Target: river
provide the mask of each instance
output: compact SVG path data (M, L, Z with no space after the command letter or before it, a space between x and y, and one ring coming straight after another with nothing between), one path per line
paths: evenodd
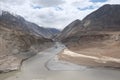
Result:
M64 50L64 46L60 44L57 44L57 45L44 51L39 53L35 56L23 62L23 64L20 71L13 72L2 74L0 74L0 80L120 80L120 70L114 69L98 68L82 68L78 70L64 70L66 69L61 70L57 69L59 70L48 70L47 67L46 68L48 62L53 58L61 51L62 51L63 48ZM59 65L63 67L66 65ZM53 65L57 65L59 64L55 64ZM66 63L67 69L68 67Z

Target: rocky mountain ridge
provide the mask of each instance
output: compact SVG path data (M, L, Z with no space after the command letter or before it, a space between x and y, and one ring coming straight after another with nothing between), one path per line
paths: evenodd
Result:
M12 25L7 27L9 28L13 28L12 27L17 24L18 25L14 27L14 29L24 31L29 33L33 33L31 34L41 37L39 36L43 37L42 36L46 38L52 38L53 35L51 31L49 30L51 29L47 29L43 27L41 27L39 26L34 23L29 22L27 21L22 17L18 15L15 15L15 16L12 14L6 11L2 11L2 13L0 17L1 23L2 25L6 24L7 25Z
M3 11L1 15L0 16L0 72L6 72L19 69L22 61L34 55L40 51L41 51L52 46L53 46L53 42L51 38L52 35L49 33L47 29L40 27L37 25L33 23L27 21L23 18L20 16L15 16L9 13L10 12Z
M102 31L100 30L105 31L120 31L120 14L119 16L120 12L119 8L120 10L120 5L113 5L107 4L105 5L104 5L97 10L86 16L82 21L82 23L86 30L91 30L94 31L92 30L98 31Z

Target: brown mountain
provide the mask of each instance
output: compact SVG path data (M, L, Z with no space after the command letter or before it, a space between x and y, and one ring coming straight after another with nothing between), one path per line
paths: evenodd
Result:
M2 11L2 14L0 16L0 72L7 72L13 70L19 69L21 62L21 61L34 55L38 52L52 46L52 44L53 44L51 39L50 39L52 35L49 33L47 29L40 27L37 25L33 23L27 21L23 18L17 15L13 15L8 12L4 11Z
M119 31L120 29L120 14L119 16L120 12L120 5L111 5L107 4L101 7L97 10L88 15L82 20L82 24L84 25L85 29L90 30L100 30L107 31L105 30L109 31L108 30L114 31L112 30Z
M64 53L60 54L60 59L62 59L76 63L82 65L91 66L114 67L120 67L120 59L119 61L120 56L119 51L120 53L120 14L120 5L108 5L108 4L101 7L97 10L93 12L87 16L80 22L82 29L75 29L78 31L72 35L71 37L71 35L66 38L62 38L62 40L61 41L67 46L70 51L72 51L71 53L65 50L66 54ZM74 26L71 28L74 29ZM64 33L63 35L65 35ZM74 30L73 31L74 33ZM75 53L72 53L73 52Z

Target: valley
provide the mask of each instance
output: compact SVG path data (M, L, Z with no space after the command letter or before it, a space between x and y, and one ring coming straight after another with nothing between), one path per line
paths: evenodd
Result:
M87 15L86 17L81 20L77 19L72 22L65 27L62 31L56 28L52 28L46 27L41 26L42 23L38 25L37 23L33 23L27 20L23 17L19 15L11 13L7 11L0 11L0 66L0 80L97 80L119 80L120 78L119 73L120 75L120 19L120 5L116 4L110 5L112 4L105 4L96 10ZM55 24L58 22L54 22ZM50 23L52 22L47 21ZM59 22L58 25L60 25Z

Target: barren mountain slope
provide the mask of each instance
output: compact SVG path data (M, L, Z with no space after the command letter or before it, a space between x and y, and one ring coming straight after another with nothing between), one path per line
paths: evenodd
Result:
M42 33L44 32L40 32L45 28L42 28L33 23L31 23L27 21L21 17L19 16L15 16L7 12L5 12L3 11L1 16L0 17L0 71L3 72L7 72L13 70L19 69L21 62L21 61L34 55L38 52L52 46L52 44L53 44L51 39L48 39L49 36L45 34Z
M83 28L81 32L81 30L77 31L74 35L70 36L69 37L62 40L62 41L68 48L70 50L78 54L82 54L86 57L81 57L81 55L74 57L76 56L71 56L68 52L68 55L64 54L64 53L60 55L60 58L63 59L71 61L76 63L79 64L90 66L103 66L116 67L120 67L120 59L119 61L120 55L120 23L119 25L120 19L120 5L105 5L100 8L87 16L86 18L81 21L83 22L81 22L84 28ZM94 59L92 58L90 57L94 57ZM107 62L106 60L107 58ZM98 58L95 58L96 57Z

